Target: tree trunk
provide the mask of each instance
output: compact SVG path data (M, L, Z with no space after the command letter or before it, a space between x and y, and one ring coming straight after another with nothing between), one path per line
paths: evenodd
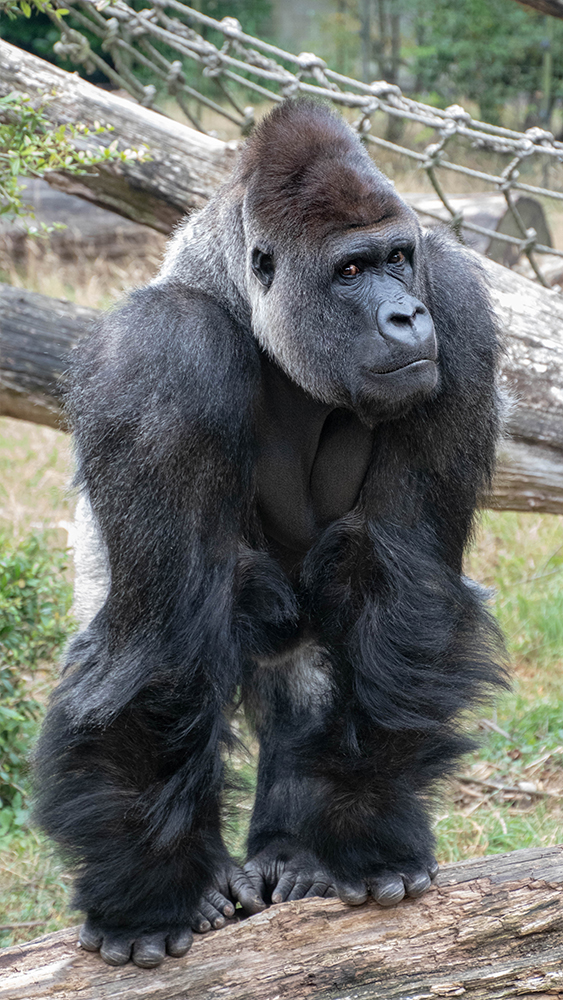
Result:
M508 438L500 444L498 456L498 470L491 505L503 509L532 510L561 514L563 510L563 297L495 263L483 260L490 279L490 290L502 333L504 352L501 369L501 383L511 394L513 401L507 420Z
M0 97L16 90L37 98L55 92L44 111L54 126L78 121L93 127L95 122L112 125L114 131L79 140L89 150L102 145L108 146L117 138L120 149L149 147L151 159L146 162L118 161L101 165L96 172L79 176L53 172L45 177L53 185L167 234L185 213L203 206L211 194L231 171L235 155L234 146L198 132L169 118L96 87L86 81L0 39Z
M118 969L105 966L100 957L77 950L77 931L74 927L4 951L0 956L0 1000L207 1000L214 997L241 1000L432 1000L462 996L468 1000L506 1000L563 997L563 908L560 901L563 876L563 847L520 851L443 867L433 888L419 900L408 900L387 911L372 902L355 909L335 900L310 899L271 907L266 912L197 939L185 959L167 960L158 970L141 970L131 965Z
M0 283L0 414L65 429L60 400L70 353L100 315L99 311Z

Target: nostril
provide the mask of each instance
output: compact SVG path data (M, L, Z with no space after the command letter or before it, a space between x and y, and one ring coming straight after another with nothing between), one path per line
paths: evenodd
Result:
M421 311L417 307L413 310L398 310L392 313L388 318L388 322L402 326L406 324L412 324Z
M377 311L377 326L379 334L395 349L399 345L402 350L408 347L420 351L431 351L435 354L435 337L433 323L428 309L419 301L408 295L394 300L381 303Z

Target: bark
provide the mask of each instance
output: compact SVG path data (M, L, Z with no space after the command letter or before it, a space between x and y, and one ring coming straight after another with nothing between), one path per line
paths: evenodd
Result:
M97 148L100 144L108 146L117 138L120 149L149 147L151 159L146 162L113 162L99 167L96 172L80 176L52 172L45 177L52 184L68 193L77 195L167 234L186 212L203 206L211 194L231 171L235 153L234 146L198 132L169 118L96 87L86 81L0 39L0 97L12 91L26 93L33 97L56 93L44 109L53 125L80 122L93 127L95 122L112 125L115 130L82 140L85 148Z
M502 333L505 353L501 369L501 383L511 396L512 406L507 419L507 438L501 444L498 455L498 470L491 505L503 509L532 510L561 514L563 510L563 297L555 291L548 290L510 270L488 261L483 261L490 279L490 290Z
M461 996L471 1000L504 1000L563 997L563 909L560 902L563 877L563 847L525 850L443 867L434 886L421 900L407 900L387 911L372 902L355 909L334 900L313 899L287 903L203 937L198 937L185 959L167 960L160 968L146 972L130 965L117 969L106 966L98 956L78 951L76 927L6 950L0 954L0 1000L134 1000L207 1000L211 997L226 997L230 1000L422 1000Z
M71 350L86 333L99 315L98 311L0 283L0 414L65 429L61 406L61 394L64 384L64 376Z

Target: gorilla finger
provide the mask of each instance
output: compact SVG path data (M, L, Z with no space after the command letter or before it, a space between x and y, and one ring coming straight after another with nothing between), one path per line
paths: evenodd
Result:
M439 865L434 857L430 863L429 862L428 869L428 873L431 879L434 880L438 873L439 869Z
M338 896L338 894L335 884L329 885L324 894L324 898L334 898Z
M205 933L211 929L211 924L209 920L205 917L201 911L197 911L192 921L192 930L196 932L201 934Z
M305 897L311 885L311 879L310 877L305 880L302 879L296 882L294 887L289 894L287 898L288 901L292 901L301 899Z
M320 897L327 897L331 888L332 890L332 895L336 896L336 890L334 886L326 882L328 881L315 880L311 886L305 894L305 898Z
M212 927L219 929L225 925L225 918L222 914L209 900L208 893L206 898L201 898L199 906L199 911Z
M404 876L404 883L407 895L412 898L417 898L427 891L431 884L431 879L429 874L425 871L421 871L411 876Z
M297 874L294 872L286 871L279 879L272 893L272 903L280 903L287 900L296 883Z
M80 930L79 939L80 946L85 950L93 952L100 950L103 940L103 932L88 918L82 926Z
M268 888L266 877L262 867L257 864L253 859L245 864L243 871L243 875L251 885L257 897L265 900L267 896ZM238 899L238 892L234 889L235 881L237 886L243 883L236 876L231 881L232 888Z
M386 907L395 905L403 899L405 894L405 886L402 875L388 872L372 880L370 886L373 897L380 905Z
M226 917L232 917L235 912L235 907L231 900L221 891L213 888L205 893L205 898L218 912Z
M101 956L106 963L113 966L120 966L125 964L130 960L133 940L130 936L105 934L103 942L100 951Z
M342 901L351 905L361 905L368 899L368 890L364 881L352 884L346 883L336 883L337 895Z
M145 935L138 938L134 943L132 957L134 963L141 968L152 968L158 966L164 959L166 952L165 934L161 933Z
M193 942L193 932L188 928L184 928L172 932L168 935L166 943L168 954L173 957L181 957L187 953L191 947Z
M262 876L258 869L250 867L247 871L246 865L244 870L238 869L236 873L232 878L230 882L232 892L245 911L251 914L255 914L261 912L267 908L267 904L264 900L263 895L265 889Z

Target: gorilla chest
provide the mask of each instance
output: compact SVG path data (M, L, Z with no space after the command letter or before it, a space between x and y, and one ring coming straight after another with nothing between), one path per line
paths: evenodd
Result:
M373 432L364 427L353 413L315 401L294 383L275 365L263 357L261 393L257 412L256 433L258 447L257 472L258 511L266 537L276 545L293 553L304 553L310 548L321 530L354 508L369 465L373 442Z

